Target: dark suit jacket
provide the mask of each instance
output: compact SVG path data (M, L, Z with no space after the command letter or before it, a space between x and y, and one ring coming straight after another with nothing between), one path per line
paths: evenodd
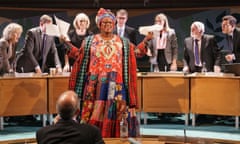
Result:
M15 54L16 48L14 45L10 50L9 42L4 39L0 39L0 75L6 73L8 73L10 69L11 68L15 68L10 66L14 66L15 62Z
M24 72L35 72L35 67L38 66L38 64L42 70L44 72L48 71L49 66L50 67L54 67L57 65L61 65L58 55L56 46L55 45L54 37L50 36L47 35L46 38L45 44L44 53L42 53L42 37L40 27L35 27L37 28L33 28L28 31L25 40L25 44L20 53L20 55L17 59L17 71L20 72L21 72L21 67L25 68L24 69ZM39 63L39 62L42 58L42 65L39 65Z
M213 35L209 35L205 34L202 36L201 45L201 50L200 55L202 64L204 61L206 64L207 71L214 71L214 65L220 66L220 50ZM191 37L189 37L185 39L184 44L184 60L183 58L184 65L189 67L190 72L195 72L195 60L193 47L194 45L194 39Z
M240 63L240 29L239 28L235 28L234 32L233 33L233 53L235 54L236 60L232 61L235 63Z
M137 43L136 37L137 35L137 31L133 28L129 26L125 25L124 33L124 37L128 38L130 41L131 42L136 45ZM117 34L117 27L116 25L113 31L114 34Z
M92 125L86 124L80 124L76 122L73 120L66 121L62 120L61 120L54 125L52 125L45 127L44 127L38 130L36 134L36 139L38 144L104 144L104 142L101 135L100 130L96 127Z

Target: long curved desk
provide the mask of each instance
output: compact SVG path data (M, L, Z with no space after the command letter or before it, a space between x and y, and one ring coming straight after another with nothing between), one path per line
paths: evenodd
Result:
M14 78L8 77L10 78L1 78L0 81L0 116L13 116L24 115L39 114L43 114L47 113L47 82L46 78L42 77L26 78Z
M143 112L177 113L186 113L186 119L185 124L189 123L187 118L189 113L197 114L222 115L236 116L236 126L238 129L238 117L240 114L240 77L230 76L213 76L191 75L186 76L181 73L138 73L138 78L137 82L139 106L138 111ZM21 77L0 77L0 117L9 116L40 114L53 114L57 112L55 106L57 97L64 91L68 89L68 81L69 75L58 75L54 76L43 76ZM193 121L193 127L195 124L195 118Z
M183 73L166 73L162 72L164 73L144 73L140 76L142 81L142 111L145 112L151 112L170 113L185 113L185 125L188 125L189 103L189 78L185 77ZM145 116L144 122L146 125L147 121Z
M235 127L238 128L239 126L239 121L238 117L240 114L240 77L230 76L232 75L226 76L204 76L201 75L197 76L190 76L190 84L191 96L190 109L192 114L193 112L193 116L192 125L195 126L195 114L196 114L218 115L235 116Z

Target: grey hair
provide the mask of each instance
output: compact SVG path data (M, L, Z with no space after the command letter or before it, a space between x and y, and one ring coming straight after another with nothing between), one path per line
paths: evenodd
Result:
M78 28L77 23L77 21L82 20L86 20L87 22L87 28L89 28L90 24L90 20L88 16L84 13L81 13L77 14L73 22L73 25L76 30Z
M205 27L203 23L199 21L196 21L192 23L191 28L194 26L198 27L197 28L201 33L203 35L205 31ZM191 34L192 36L192 33Z
M4 39L8 40L12 38L10 37L14 36L12 35L16 33L18 34L21 34L23 30L22 26L16 23L11 23L9 24L5 27L3 31L3 35L2 35Z

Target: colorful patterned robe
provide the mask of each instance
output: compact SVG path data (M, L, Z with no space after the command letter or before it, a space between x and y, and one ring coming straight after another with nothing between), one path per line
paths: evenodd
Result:
M77 93L82 101L81 108L81 122L89 123L97 126L101 129L103 137L120 137L120 121L124 118L123 114L128 113L127 119L129 123L129 136L135 136L139 135L139 128L134 109L138 107L136 86L137 82L136 71L136 59L135 57L136 53L141 56L146 53L145 44L141 42L137 48L127 40L128 39L121 38L116 35L115 34L111 40L105 40L101 38L100 34L87 37L83 46L79 49L72 47L68 55L76 60L73 67L69 83L69 88Z

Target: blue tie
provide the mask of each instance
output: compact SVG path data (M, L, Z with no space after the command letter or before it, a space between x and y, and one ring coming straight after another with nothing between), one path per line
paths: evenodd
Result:
M199 65L200 64L199 51L198 41L196 38L194 42L195 42L194 52L195 50L195 61L196 65Z
M123 35L123 28L119 28L119 34L118 34L121 38Z

